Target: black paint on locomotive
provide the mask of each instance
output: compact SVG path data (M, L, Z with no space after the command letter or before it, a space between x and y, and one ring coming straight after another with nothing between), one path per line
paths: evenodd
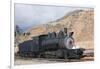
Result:
M67 37L70 38L71 36L72 38L73 32L71 33L69 33L69 37L68 36L68 34L63 33L65 32L60 31L57 35L55 32L49 33L46 35L42 35L34 37L33 36L33 40L24 41L24 42L19 44L19 55L23 57L28 56L32 56L36 57L36 56L41 54L41 53L45 55L44 53L47 51L51 52L54 51L55 51L56 55L54 56L61 57L70 58L68 59L73 58L81 58L81 57L83 53L83 49L78 48L80 49L68 49L65 47L63 41L64 43L64 38L66 38ZM59 55L60 53L60 56Z

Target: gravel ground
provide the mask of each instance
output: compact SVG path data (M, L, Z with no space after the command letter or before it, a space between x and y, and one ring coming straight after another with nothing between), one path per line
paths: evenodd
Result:
M54 63L60 63L65 62L63 63L72 62L80 62L89 61L93 61L95 59L92 57L87 58L89 57L84 57L86 58L78 59L73 59L69 60L65 59L50 59L38 58L30 59L26 60L20 59L15 60L15 65L21 65L34 64L41 64Z

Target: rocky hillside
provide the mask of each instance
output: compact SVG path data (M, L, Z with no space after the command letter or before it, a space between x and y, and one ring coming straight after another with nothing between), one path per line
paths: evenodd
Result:
M46 33L55 31L56 32L66 27L67 29L68 27L68 31L74 31L75 35L74 33L74 39L75 37L76 41L86 41L93 40L93 32L94 24L93 26L94 22L94 13L93 9L87 9L83 10L76 10L72 12L71 12L60 19L57 20L53 22L48 23L48 24L37 26L39 27L33 28L30 30L31 34L31 36L37 36L35 35L45 34Z
M67 14L63 17L55 21L40 25L30 29L30 30L27 31L31 34L27 36L24 36L26 35L19 37L22 42L26 40L30 40L32 38L30 37L37 36L43 34L45 34L49 32L54 32L52 31L57 32L60 30L64 28L68 28L68 32L72 31L74 32L74 36L76 45L80 46L81 47L89 49L92 48L92 49L94 48L93 43L93 41L94 37L93 39L94 33L93 35L94 31L94 10L92 9L86 9L82 10L76 10Z

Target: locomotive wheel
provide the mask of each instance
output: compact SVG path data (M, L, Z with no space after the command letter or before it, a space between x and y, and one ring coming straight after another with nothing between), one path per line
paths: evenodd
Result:
M43 53L41 53L37 56L40 58L45 58L45 54Z
M66 55L64 55L64 59L68 59L68 56Z
M46 58L50 58L50 55L46 54L45 57Z
M64 58L64 53L62 49L60 49L56 51L56 58Z
M68 59L69 54L68 53L65 49L64 51L64 59Z

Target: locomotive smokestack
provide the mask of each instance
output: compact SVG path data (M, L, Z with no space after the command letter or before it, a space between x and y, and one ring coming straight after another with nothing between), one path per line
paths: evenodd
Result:
M67 28L64 28L64 31L67 36L68 34Z
M75 32L70 32L69 35L69 37L72 37L74 33Z

